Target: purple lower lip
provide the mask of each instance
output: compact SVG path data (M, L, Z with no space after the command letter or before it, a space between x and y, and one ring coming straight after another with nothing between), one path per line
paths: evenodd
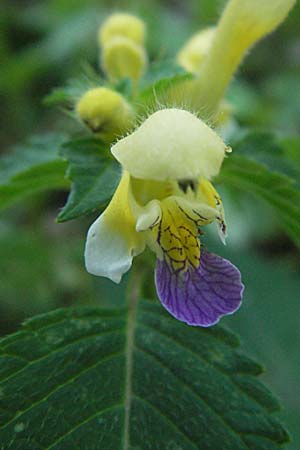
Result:
M241 281L241 275L238 269L227 260L216 255L202 250L200 260L200 264L198 268L189 267L186 271L180 271L174 272L168 263L166 259L157 261L155 273L155 281L158 297L165 308L177 319L190 325L197 326L208 327L217 323L222 316L234 313L239 308L241 304L244 287Z

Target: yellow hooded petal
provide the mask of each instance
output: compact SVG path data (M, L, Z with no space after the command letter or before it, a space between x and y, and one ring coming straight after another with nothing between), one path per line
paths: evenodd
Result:
M109 205L101 216L93 223L88 232L85 251L85 263L88 272L95 275L107 277L119 284L123 274L129 270L132 264L133 257L137 255L143 251L145 247L145 239L143 235L136 232L136 224L130 208L130 177L128 173L124 172L118 187Z
M156 112L147 118L145 122L133 133L117 142L111 149L114 156L131 175L137 178L160 181L169 180L175 180L196 179L202 176L210 178L218 174L227 148L221 138L209 127L202 121L188 111L173 108L161 110Z

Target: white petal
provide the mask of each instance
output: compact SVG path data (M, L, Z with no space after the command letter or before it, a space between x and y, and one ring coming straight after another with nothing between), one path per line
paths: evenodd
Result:
M93 275L102 276L109 278L114 282L119 283L123 274L129 270L132 264L132 258L143 251L145 247L145 239L142 233L137 233L135 228L136 222L132 214L130 203L131 190L130 183L130 177L128 172L124 172L118 187L109 205L104 212L91 226L88 232L85 251L85 262L87 271Z
M106 277L117 283L121 282L122 275L128 271L132 264L133 257L136 255L137 249L132 247L126 238L126 235L122 235L121 230L119 231L111 227L109 222L106 223L104 213L93 223L88 232L85 251L85 262L87 271L94 275Z

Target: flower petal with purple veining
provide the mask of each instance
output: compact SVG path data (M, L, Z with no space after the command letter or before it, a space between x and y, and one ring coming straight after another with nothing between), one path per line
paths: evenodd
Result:
M227 260L216 255L202 250L201 253L200 264L198 268L190 267L185 271L173 271L166 259L162 260L158 259L155 272L155 280L158 297L165 308L177 319L190 325L208 327L217 323L222 316L233 313L240 307L244 288L239 270Z

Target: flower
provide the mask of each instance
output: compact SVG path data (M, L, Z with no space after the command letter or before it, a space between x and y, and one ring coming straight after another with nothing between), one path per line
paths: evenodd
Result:
M188 105L193 110L200 111L201 117L213 121L218 120L218 114L220 103L233 76L244 56L250 48L254 46L256 42L275 29L286 17L295 4L297 0L229 0L215 30L208 35L203 32L195 36L183 49L186 64L187 57L193 66L192 72L197 72L198 76L189 83L185 82L183 86L178 85L176 96L171 88L169 101L174 101L178 104ZM202 63L198 66L199 70L195 70L196 54L198 50L198 60ZM182 54L178 56L182 65Z
M215 220L219 234L224 243L226 235L226 227L222 202L220 197L209 180L218 173L226 153L230 151L218 135L201 120L188 111L173 108L160 110L149 116L137 130L119 141L111 148L111 152L122 165L123 171L119 185L108 207L92 225L88 233L85 252L86 269L92 274L107 277L116 282L120 282L122 275L130 269L133 257L143 252L146 245L157 254L157 262L155 272L155 281L158 297L165 308L176 318L189 324L207 327L216 323L223 315L232 313L238 309L241 303L243 289L240 273L229 261L208 252L200 245L200 235L204 233L201 228Z

